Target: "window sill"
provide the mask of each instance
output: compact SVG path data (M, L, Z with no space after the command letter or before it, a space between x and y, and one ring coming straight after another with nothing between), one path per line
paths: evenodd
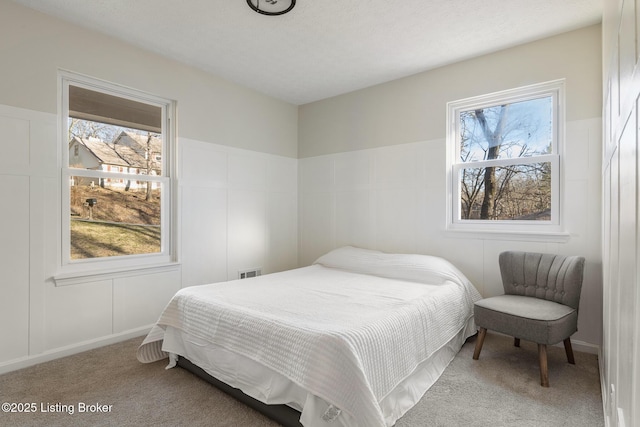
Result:
M567 232L545 231L500 231L492 230L470 229L447 229L446 232L450 237L461 238L487 240L529 241L540 242L565 243L569 241L571 234Z
M168 263L164 264L130 267L117 269L101 270L74 272L59 274L53 277L54 282L56 287L82 284L92 282L120 278L144 275L170 272L179 270L181 266L179 263Z

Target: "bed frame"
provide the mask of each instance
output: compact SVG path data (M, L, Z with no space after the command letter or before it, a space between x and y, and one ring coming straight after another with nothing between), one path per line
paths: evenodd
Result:
M269 405L259 401L247 395L240 390L232 387L210 375L201 368L194 364L189 360L183 357L179 357L177 365L192 373L245 404L285 427L303 427L299 420L301 413L285 404Z

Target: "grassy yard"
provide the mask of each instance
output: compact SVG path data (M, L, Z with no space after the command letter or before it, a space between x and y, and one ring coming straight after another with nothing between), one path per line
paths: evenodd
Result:
M146 225L160 225L160 190L154 190L150 201L145 199L146 192L142 190L131 190L117 189L83 186L72 186L70 193L70 199L71 216L78 218L88 218L89 210L85 203L86 199L96 199L97 205L92 208L92 219L104 221Z
M78 185L71 187L70 201L71 213L70 233L71 259L97 258L137 254L157 253L161 251L160 208L160 190L153 190L151 200L146 200L146 191L120 188L103 188ZM86 202L87 199L95 199L97 204L90 208Z
M76 259L117 256L135 254L158 253L161 249L161 242L160 227L152 225L135 225L108 223L71 219L71 259Z

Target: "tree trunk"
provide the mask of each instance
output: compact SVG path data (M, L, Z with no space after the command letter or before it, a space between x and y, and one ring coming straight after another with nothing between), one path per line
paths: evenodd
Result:
M481 208L480 219L490 219L494 212L496 191L497 190L496 181L496 174L495 167L486 167L484 174L484 196ZM488 154L488 158L494 159L497 158L498 153L497 153L499 146L497 147L490 147ZM495 153L491 152L495 151Z
M501 105L500 113L496 127L493 131L489 128L483 109L475 110L475 117L482 129L484 136L488 143L488 148L486 156L486 160L490 160L498 158L503 137L503 133L508 105ZM484 196L481 208L480 219L490 219L494 214L496 193L497 189L496 182L496 167L486 167L484 175Z

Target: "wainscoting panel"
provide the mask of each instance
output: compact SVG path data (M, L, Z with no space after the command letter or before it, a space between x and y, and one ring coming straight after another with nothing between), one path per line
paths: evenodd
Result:
M266 197L264 192L244 190L229 190L228 198L229 202L228 209L229 214L228 225L228 280L234 280L238 278L238 271L263 267L265 259L266 235L267 230L266 213Z
M179 173L180 204L181 208L180 257L183 264L183 286L188 286L237 279L239 270L260 268L263 274L296 267L298 262L297 237L298 208L297 199L298 177L297 159L288 158L227 147L183 138L180 142L180 152L182 168Z
M2 130L2 135L0 138L0 149L2 153L0 157L0 169L5 173L14 173L24 174L29 167L30 163L30 149L31 145L30 138L30 120L22 117L13 117L3 114L0 110L0 130ZM8 110L6 114L11 114Z
M298 267L297 249L298 243L297 210L297 195L289 191L285 192L270 192L267 196L267 216L266 241L264 271L269 272L274 272L288 270ZM285 185L280 187L285 189L291 185L290 181L285 181ZM294 181L292 186L297 187L297 181Z
M3 326L1 335L2 341L0 348L0 362L20 357L27 356L29 339L28 331L29 319L29 241L27 237L29 233L29 178L24 176L0 175L0 200L9 201L0 211L0 233L3 243L0 247L0 287L2 294L0 301L0 322Z
M113 299L112 280L104 280L83 284L57 287L50 283L46 283L45 298L46 302L45 323L45 350L49 351L87 341L100 337L112 335L113 311Z
M119 333L144 327L156 322L170 299L180 288L180 271L173 271L167 273L153 274L114 279L113 288L113 333Z
M301 265L309 265L319 257L335 247L335 194L331 192L306 192L300 194L299 198L300 208L299 220L300 232L299 260Z
M223 188L207 187L201 187L194 185L182 185L180 189L181 195L181 231L180 258L182 265L182 287L204 284L226 280L227 274L227 190Z

